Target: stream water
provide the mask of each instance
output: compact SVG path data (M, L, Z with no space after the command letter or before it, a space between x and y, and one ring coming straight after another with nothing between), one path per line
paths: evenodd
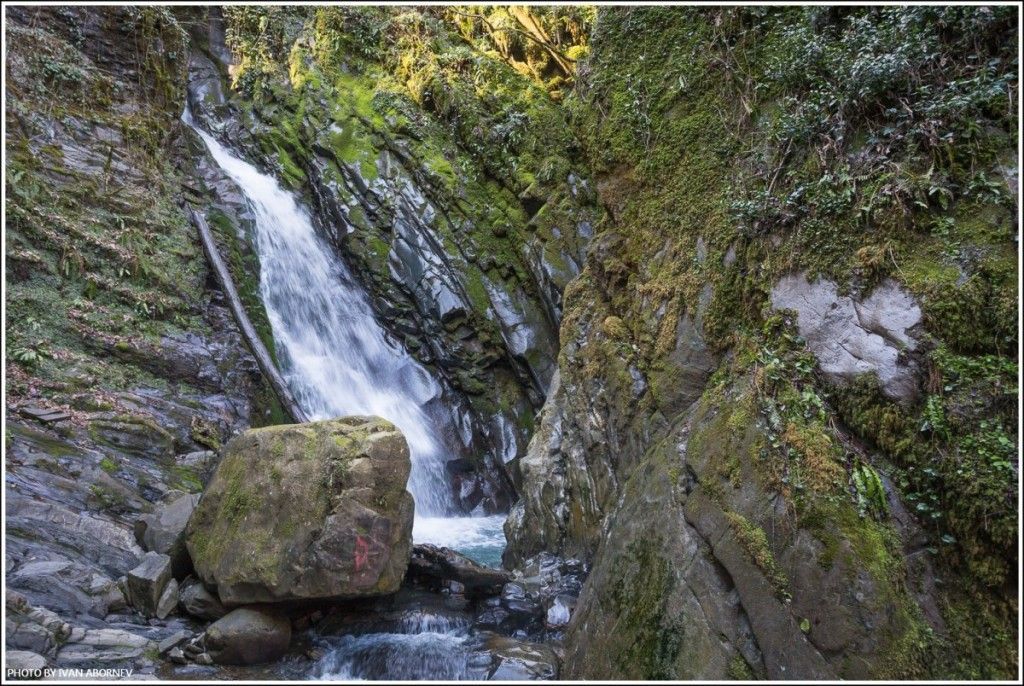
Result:
M412 466L408 487L416 502L413 540L451 547L484 564L497 565L504 545L503 516L471 517L457 513L445 472L445 462L452 456L458 434L451 413L437 406L442 390L432 376L388 335L375 318L364 291L315 230L308 211L271 176L257 170L195 124L187 109L181 118L201 136L214 160L245 194L254 218L254 244L260 263L260 293L271 325L279 367L297 401L314 420L351 415L378 415L398 425L409 443ZM457 649L466 642L466 627L425 616L386 632L344 637L333 645L314 676L334 678L454 678L470 676L464 652Z

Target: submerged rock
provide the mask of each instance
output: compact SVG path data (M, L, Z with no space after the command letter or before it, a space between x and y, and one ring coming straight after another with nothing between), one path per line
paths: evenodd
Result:
M204 639L206 650L214 662L220 664L255 664L274 661L279 658L287 651L291 636L291 623L285 616L266 609L246 608L237 608L207 628Z
M409 450L403 435L388 421L372 417L350 417L306 424L268 427L244 432L230 442L187 527L187 543L198 577L215 589L224 605L301 600L351 598L391 593L398 589L409 562L414 503L405 487L410 469Z

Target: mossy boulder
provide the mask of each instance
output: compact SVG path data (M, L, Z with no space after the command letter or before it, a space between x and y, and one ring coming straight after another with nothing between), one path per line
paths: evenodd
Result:
M403 435L389 422L374 417L352 417L296 425L275 426L246 431L227 443L223 457L186 528L187 544L198 576L217 593L227 607L251 603L350 598L391 593L397 590L409 563L414 503L406 488L410 467L409 450Z

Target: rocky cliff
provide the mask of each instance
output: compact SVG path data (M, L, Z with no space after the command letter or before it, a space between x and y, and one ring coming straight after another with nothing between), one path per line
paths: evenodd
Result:
M126 585L117 581L140 563L143 552L132 533L134 522L166 498L201 491L222 441L244 427L275 422L274 402L206 268L203 253L180 206L193 183L178 119L184 105L188 38L178 19L162 8L7 8L6 245L7 318L5 488L8 647L42 654L51 666L70 667L104 665L152 673L158 643L182 627L180 618L152 625L126 608Z
M637 9L599 11L591 38L591 56L571 110L609 218L599 227L582 274L566 288L558 376L523 464L522 494L508 521L506 562L513 565L542 550L584 558L593 567L567 635L566 671L574 678L861 678L1011 674L1016 660L1016 513L1017 181L1013 14L984 10L689 10Z

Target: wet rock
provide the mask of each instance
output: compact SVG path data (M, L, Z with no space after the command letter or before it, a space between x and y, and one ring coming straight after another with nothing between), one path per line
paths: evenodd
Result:
M548 607L545 617L545 624L546 628L553 629L563 628L568 625L571 615L576 603L576 597L565 595L558 595Z
M171 560L172 575L176 578L181 578L191 571L192 564L185 543L184 536L185 528L199 498L199 494L186 494L179 491L171 493L165 502L155 508L154 512L142 516L136 523L134 533L139 544L146 550L168 555Z
M206 629L204 641L207 651L214 662L220 664L254 664L273 661L279 658L287 651L291 637L291 624L285 616L269 610L250 608L239 608L232 611Z
M139 565L130 571L127 576L128 598L131 605L138 611L146 616L155 616L160 606L165 590L171 580L171 561L170 556L149 551L142 559Z
M14 680L42 678L41 670L45 669L48 664L46 658L32 651L20 650L6 650L4 656L5 678Z
M181 610L196 618L214 621L224 616L227 612L217 597L213 594L197 579L189 577L181 585L179 592L179 603Z
M919 389L917 364L904 353L917 347L912 331L921 321L922 314L917 302L894 280L882 281L863 302L840 294L835 283L821 278L811 284L803 273L783 277L774 287L771 294L772 307L797 311L798 329L817 358L822 371L832 380L841 383L865 373L876 373L883 391L893 399L910 401L917 397Z
M398 589L407 568L411 546L413 500L405 488L410 470L409 451L404 436L387 421L370 417L351 417L343 419L249 430L232 439L187 527L187 543L198 577L215 589L225 606L293 600L348 598L391 593Z
M413 548L408 574L414 579L430 581L434 583L446 581L461 584L462 590L453 592L464 592L469 596L492 595L500 593L504 584L511 580L511 575L506 572L481 565L451 549L427 544L416 544Z
M483 640L483 648L491 655L492 663L487 679L495 681L546 680L556 679L559 671L559 660L554 651L548 646L537 643L532 643L498 635L486 635Z

